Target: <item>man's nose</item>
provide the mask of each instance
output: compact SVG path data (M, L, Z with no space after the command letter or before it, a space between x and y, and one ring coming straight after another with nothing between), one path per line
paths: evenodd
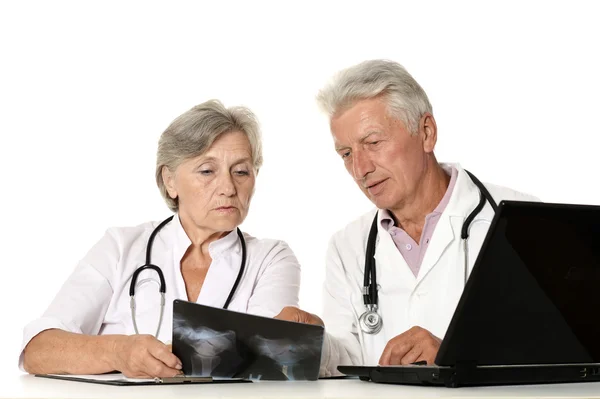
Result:
M368 155L362 151L354 151L353 158L353 171L355 180L361 180L365 178L369 173L373 172L375 168L373 163L370 159Z

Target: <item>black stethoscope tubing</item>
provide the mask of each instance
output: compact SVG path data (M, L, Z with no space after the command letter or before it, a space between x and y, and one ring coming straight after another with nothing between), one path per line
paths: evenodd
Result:
M135 317L135 288L137 281L138 275L145 270L149 269L153 270L158 274L160 282L159 290L161 297L161 306L158 326L155 337L158 337L163 316L164 310L166 287L164 276L161 268L151 263L151 255L153 243L156 236L164 226L170 222L175 215L173 215L162 221L154 230L149 237L146 249L146 255L145 264L137 268L132 275L129 292L130 296L130 305L135 333L139 334ZM238 287L244 272L247 255L246 243L243 234L238 227L237 232L242 248L242 257L239 272L223 308L227 309Z

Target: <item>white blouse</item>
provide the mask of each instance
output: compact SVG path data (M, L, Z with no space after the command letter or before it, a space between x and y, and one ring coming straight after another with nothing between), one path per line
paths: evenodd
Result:
M121 334L135 334L131 313L129 290L132 275L136 269L144 264L148 238L159 222L150 222L134 227L110 228L103 237L78 264L74 271L64 284L42 317L28 324L24 329L19 365L22 370L23 350L32 338L44 330L56 328L71 332L92 335ZM294 254L285 242L271 239L258 239L244 233L247 251L246 266L240 282L227 309L270 317L277 315L284 306L298 306L300 275L300 266ZM151 263L161 268L165 279L166 287L164 316L161 325L158 339L168 343L172 338L172 302L176 299L188 300L180 263L191 242L184 230L177 215L156 236L152 248ZM235 229L226 236L209 244L209 251L212 261L196 302L206 306L223 307L238 275L242 256L241 242ZM155 334L158 324L160 311L159 276L154 270L145 270L138 275L135 289L136 321L140 334Z

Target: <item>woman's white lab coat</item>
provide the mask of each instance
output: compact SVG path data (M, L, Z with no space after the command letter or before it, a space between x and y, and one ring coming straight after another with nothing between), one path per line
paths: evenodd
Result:
M44 330L55 328L77 333L102 335L109 334L135 334L131 315L129 291L131 277L135 270L145 263L145 254L148 238L159 222L151 222L134 227L109 229L101 240L88 252L62 287L42 317L28 324L24 330L19 364L22 369L23 350L30 340ZM244 233L247 249L247 262L242 278L229 306L230 310L271 317L277 315L284 306L298 306L300 267L291 249L282 241L254 238ZM158 339L164 342L170 341L172 333L172 303L174 299L187 299L187 294L180 266L180 262L191 243L182 226L177 215L155 237L150 261L161 268L166 282L166 299L163 319ZM199 304L217 307L223 307L240 269L242 251L236 230L209 245L212 262L197 300ZM159 280L156 271L144 270L138 277L135 293L136 303L136 320L140 334L155 334L158 324L160 307Z
M321 364L321 376L328 376L338 374L336 367L341 364L354 364L377 365L384 348L389 340L414 326L419 326L429 331L439 338L443 338L465 284L464 251L461 236L462 223L479 202L479 190L459 165L442 165L447 169L452 166L458 170L457 180L449 202L436 227L416 278L413 274L388 233L378 224L378 238L375 255L379 305L379 312L383 320L383 329L377 334L364 334L358 326L358 318L365 310L362 294L367 239L376 209L364 215L335 234L330 241L326 261L326 279L324 287L324 309L323 316L327 333L325 339ZM471 224L468 245L468 274L471 269L493 218L493 209L487 204ZM502 187L485 184L497 203L504 199L512 200L537 201L537 198Z

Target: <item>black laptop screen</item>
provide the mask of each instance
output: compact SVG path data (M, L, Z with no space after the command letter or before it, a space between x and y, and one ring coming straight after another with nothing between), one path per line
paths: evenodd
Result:
M600 362L600 207L507 201L503 203L483 245L436 360L438 365L453 365L460 361L483 365L546 364L590 362Z

